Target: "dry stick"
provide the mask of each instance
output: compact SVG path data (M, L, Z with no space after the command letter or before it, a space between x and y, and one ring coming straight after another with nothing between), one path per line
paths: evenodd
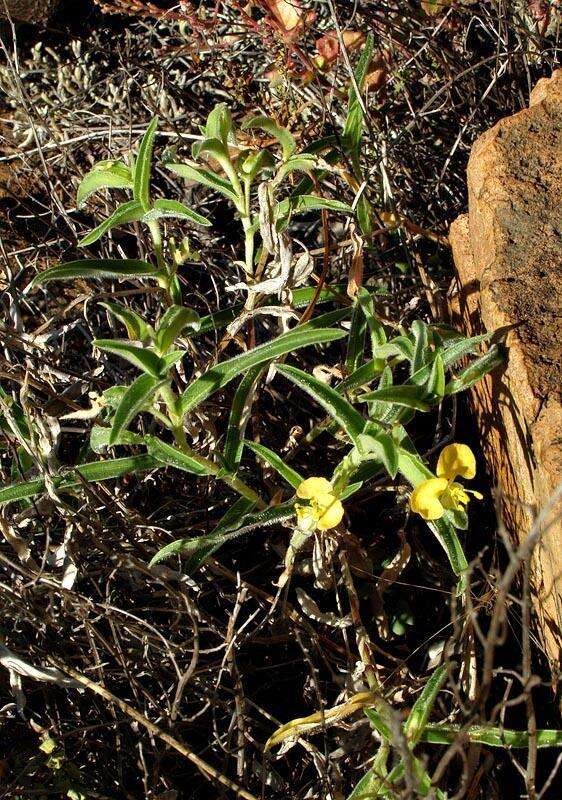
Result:
M522 632L523 654L523 672L524 690L527 714L527 728L529 736L529 744L525 777L525 783L529 800L537 800L536 783L537 751L537 725L532 693L533 688L530 637L531 614L530 609L530 593L531 559L530 557L525 561L524 570L523 596Z
M506 604L510 588L522 564L531 558L532 554L542 535L556 521L556 516L553 512L562 495L562 483L560 483L552 495L548 503L536 518L531 531L515 553L510 553L510 562L503 576L498 588L497 597L493 614L490 623L484 655L483 674L477 705L482 707L486 701L490 691L493 675L494 658L496 645L500 638L499 633L506 614Z
M244 800L259 800L256 796L225 776L198 756L185 745L160 728L149 720L142 714L123 700L117 697L100 684L96 683L52 656L48 656L47 661L70 676L83 686L109 702L117 706L128 716L144 727L152 735L159 738L194 764L205 777L212 781L216 781L230 790Z

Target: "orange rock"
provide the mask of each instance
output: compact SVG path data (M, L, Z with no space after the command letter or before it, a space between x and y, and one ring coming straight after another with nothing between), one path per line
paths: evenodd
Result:
M557 70L549 80L541 79L532 93L530 107L499 122L474 143L468 166L469 213L457 219L449 229L458 280L450 301L455 322L472 334L514 325L507 336L508 362L505 369L484 380L472 393L486 458L499 489L500 505L504 523L516 541L524 541L539 512L549 508L549 525L545 529L533 558L533 596L542 642L554 671L559 673L562 650L562 501L552 505L553 495L562 482L562 302L562 70Z

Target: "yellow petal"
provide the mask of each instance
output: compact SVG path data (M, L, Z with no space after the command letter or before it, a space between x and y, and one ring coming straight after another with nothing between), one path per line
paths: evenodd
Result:
M435 520L441 518L444 513L444 508L439 498L447 488L448 482L446 478L440 477L438 478L432 478L424 481L414 488L410 498L410 506L412 510L426 520Z
M325 494L319 496L317 501L318 505L319 516L317 526L319 530L328 530L337 526L342 520L344 513L344 509L342 503L332 494Z
M468 479L474 478L476 473L476 464L475 457L471 449L467 445L463 444L453 443L445 447L441 452L438 462L436 471L438 476L449 480L453 480L458 476Z
M317 497L322 494L331 493L332 487L329 481L322 477L310 477L302 482L297 489L296 493L299 498L310 500Z

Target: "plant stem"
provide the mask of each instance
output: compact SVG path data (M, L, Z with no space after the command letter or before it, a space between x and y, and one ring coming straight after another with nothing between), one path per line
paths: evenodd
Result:
M203 466L207 472L223 481L235 491L257 505L260 510L264 509L268 506L263 499L249 486L245 482L233 475L227 473L221 474L221 467L214 462L198 454L188 445L183 424L183 419L178 410L178 403L179 399L170 383L162 387L161 394L166 404L170 421L170 425L176 444L180 450Z
M151 220L148 224L149 231L151 236L157 261L157 264L160 275L159 284L166 292L171 303L176 302L177 298L174 298L172 286L174 278L174 272L170 270L164 258L162 236L160 226L158 220Z

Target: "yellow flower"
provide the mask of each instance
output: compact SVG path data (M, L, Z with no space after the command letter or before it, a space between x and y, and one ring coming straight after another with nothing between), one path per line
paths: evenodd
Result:
M465 489L461 484L455 481L458 476L468 479L474 478L476 473L476 464L474 455L467 445L454 443L445 447L440 454L437 466L437 477L424 480L414 488L410 500L410 506L413 511L429 521L441 518L447 510L464 510L470 499L470 493L478 499L482 499L482 495L478 492Z
M299 529L306 531L312 531L316 529L323 531L336 527L342 520L344 513L343 505L333 492L333 487L327 479L320 477L312 477L303 481L297 489L296 494L301 499L309 501L308 505L295 505Z

